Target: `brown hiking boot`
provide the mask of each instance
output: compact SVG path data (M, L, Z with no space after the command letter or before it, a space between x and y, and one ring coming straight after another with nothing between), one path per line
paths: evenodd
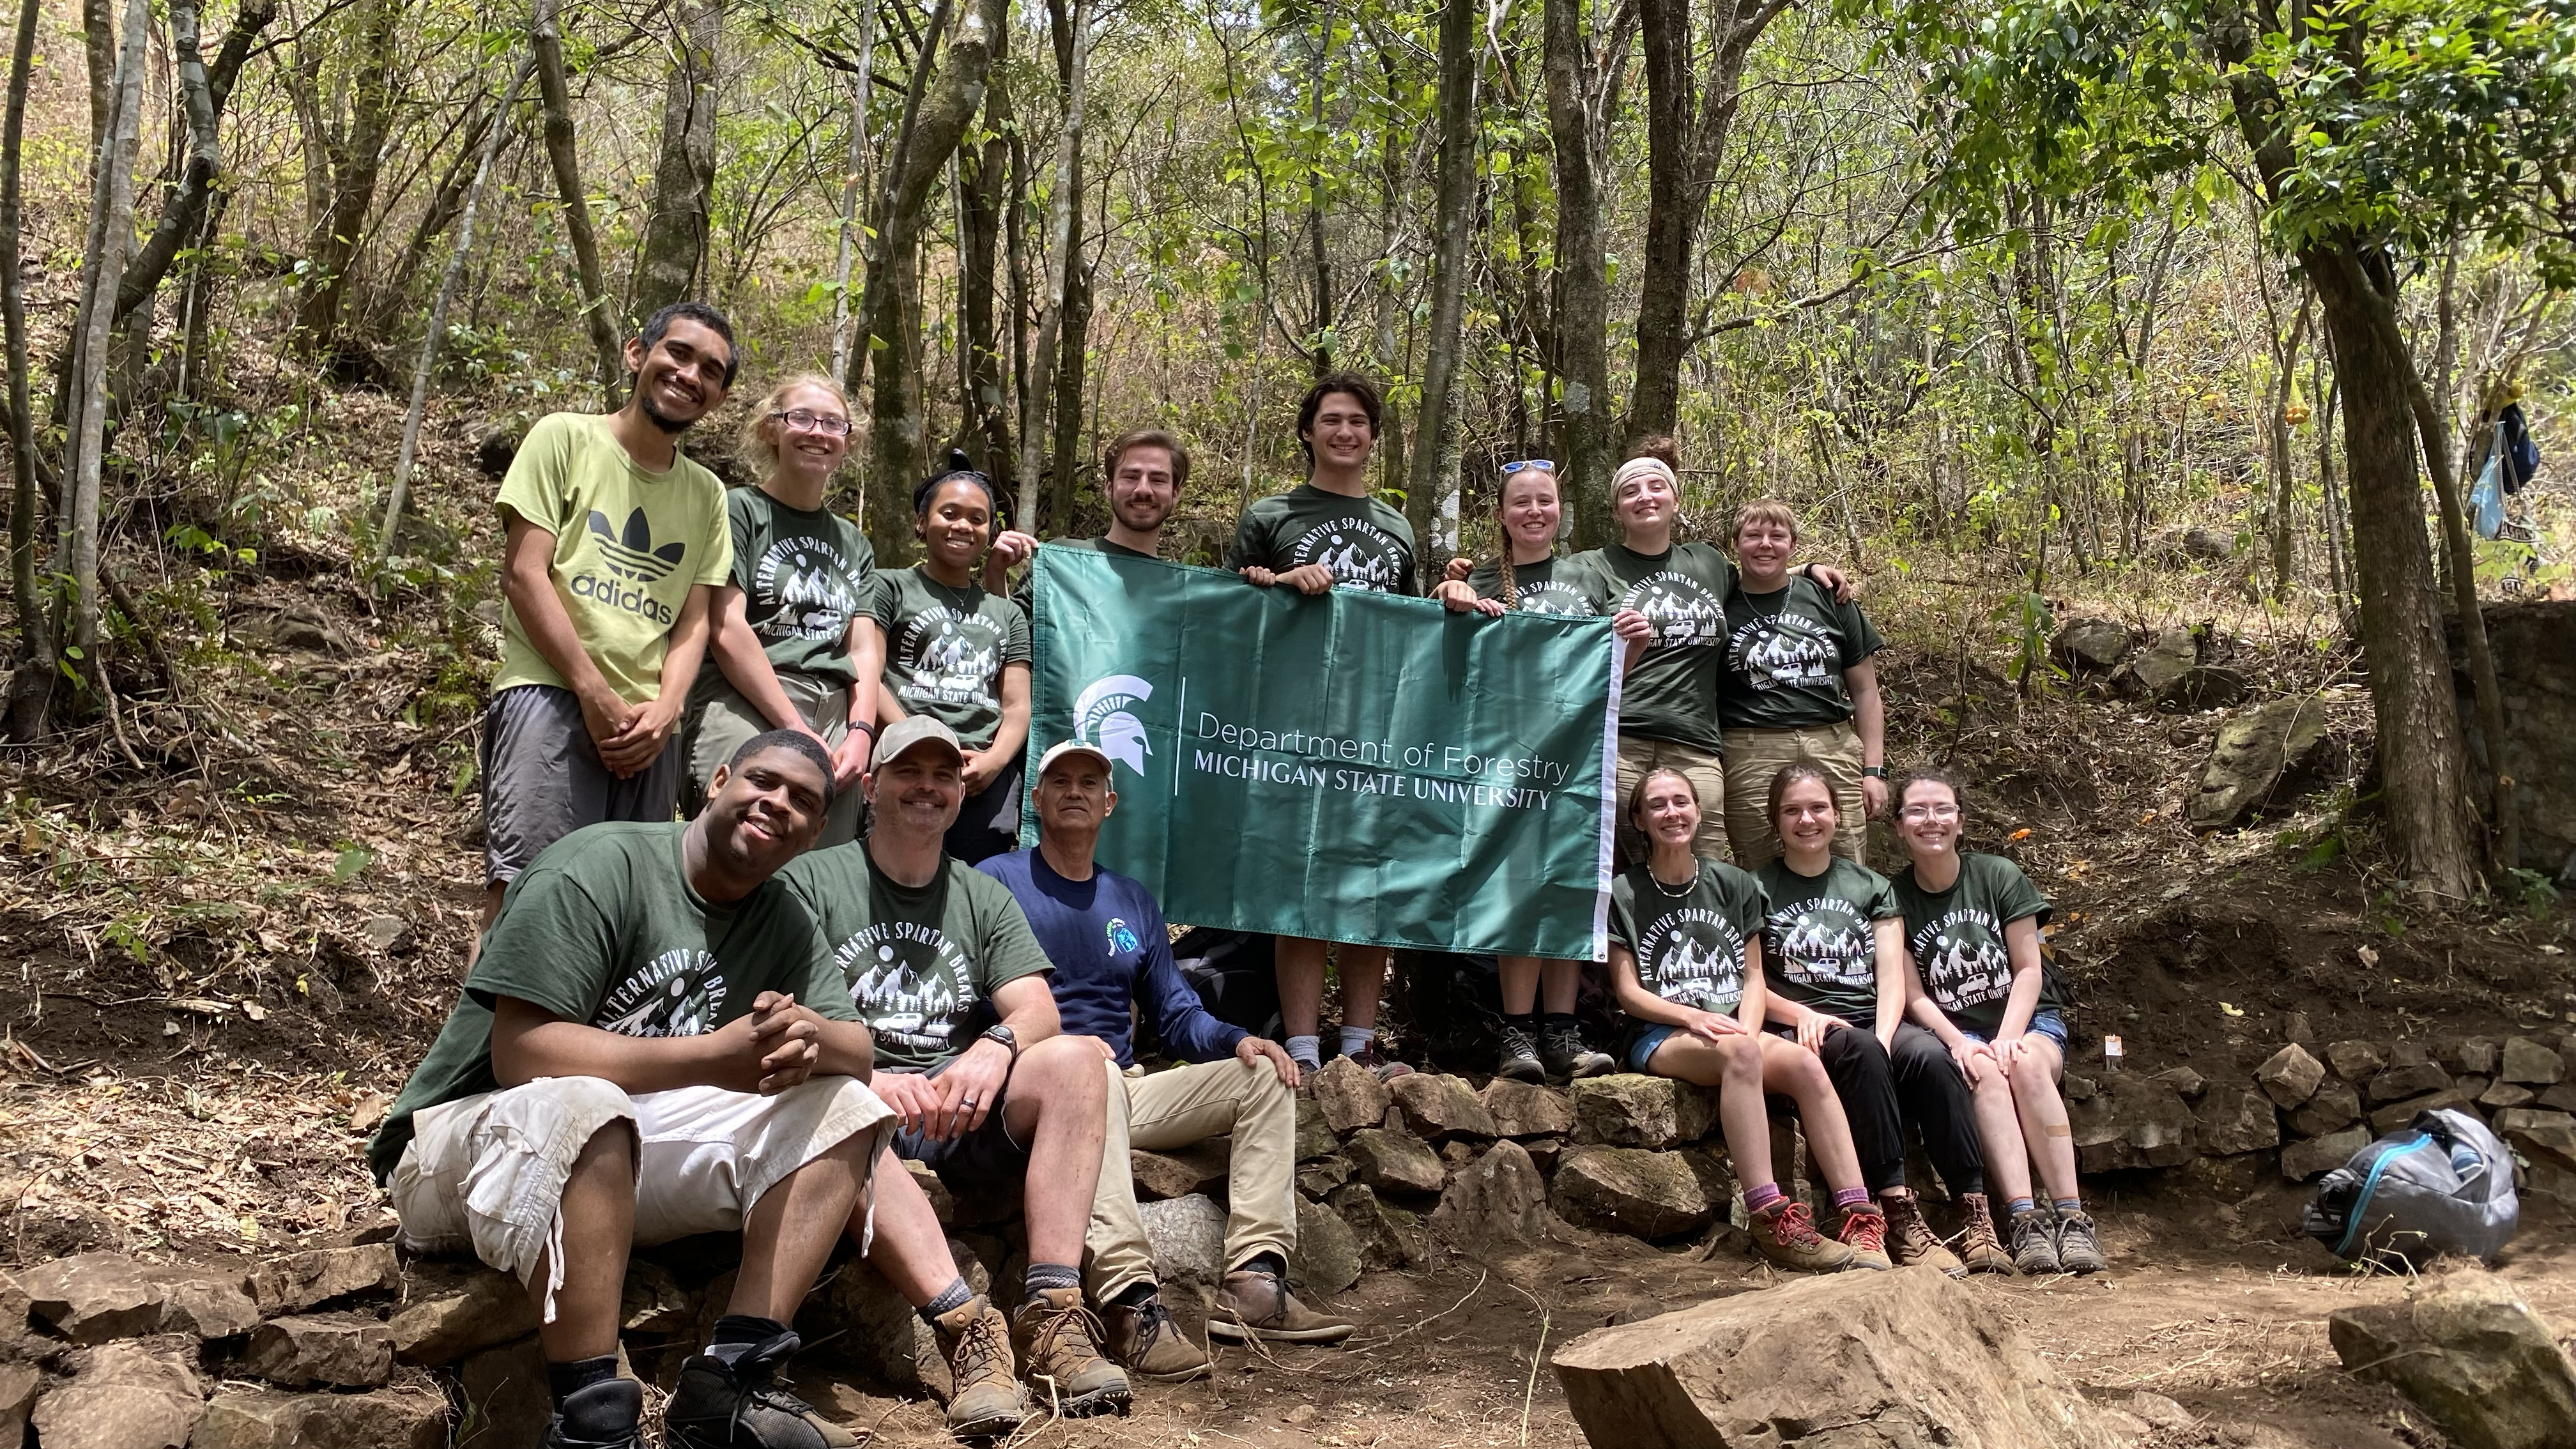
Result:
M1064 1417L1082 1417L1105 1411L1124 1410L1133 1394L1124 1372L1102 1355L1097 1343L1107 1336L1099 1320L1084 1306L1080 1288L1046 1288L1024 1303L1012 1319L1013 1339L1023 1358L1033 1398L1049 1403Z
M947 1404L946 1425L960 1439L1004 1435L1016 1430L1032 1415L1024 1391L1018 1381L1010 1339L1010 1323L985 1295L978 1295L961 1307L931 1319L941 1348L950 1361L954 1385Z
M1157 1293L1132 1306L1111 1302L1104 1315L1108 1355L1134 1376L1154 1382L1168 1383L1189 1381L1212 1373L1212 1362L1205 1351L1186 1337Z
M1853 1265L1854 1250L1840 1242L1824 1238L1815 1227L1811 1212L1804 1203L1785 1197L1751 1216L1749 1225L1755 1248L1764 1258L1778 1266L1796 1271L1836 1272Z
M2000 1243L1986 1195L1977 1193L1960 1194L1962 1228L1954 1240L1966 1272L2016 1276L2013 1260Z
M1837 1239L1853 1253L1847 1269L1888 1270L1893 1266L1885 1247L1885 1236L1889 1225L1886 1216L1875 1205L1861 1205L1844 1212Z
M1337 1343L1355 1333L1356 1323L1309 1309L1291 1293L1285 1279L1252 1269L1238 1269L1226 1275L1207 1325L1210 1338L1236 1342L1258 1339L1265 1341L1322 1344Z
M1896 1196L1882 1196L1880 1201L1887 1215L1887 1231L1892 1260L1897 1266L1904 1267L1927 1264L1954 1278L1964 1277L1967 1269L1960 1259L1945 1246L1924 1219L1919 1201L1910 1190Z

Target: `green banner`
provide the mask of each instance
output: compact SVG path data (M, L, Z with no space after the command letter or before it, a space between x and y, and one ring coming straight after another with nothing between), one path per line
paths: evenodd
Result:
M1100 838L1099 859L1153 889L1171 921L1337 941L1587 960L1604 960L1618 698L1609 621L1517 612L1498 619L1449 612L1436 602L1347 589L1311 598L1286 588L1255 588L1232 573L1050 546L1035 560L1035 657L1029 775L1046 746L1077 735L1108 753L1119 801ZM1023 841L1035 841L1034 811L1024 812Z

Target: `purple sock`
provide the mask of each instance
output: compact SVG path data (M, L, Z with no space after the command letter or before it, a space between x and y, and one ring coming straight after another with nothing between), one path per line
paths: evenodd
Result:
M1783 1192L1775 1182L1764 1182L1761 1186L1745 1189L1744 1202L1748 1214L1761 1213L1783 1197Z
M1871 1199L1868 1191L1864 1186L1837 1190L1833 1194L1833 1205L1838 1211L1846 1212L1869 1203Z

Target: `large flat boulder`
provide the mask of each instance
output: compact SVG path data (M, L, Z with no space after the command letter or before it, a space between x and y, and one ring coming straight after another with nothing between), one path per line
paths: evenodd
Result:
M1159 1280L1166 1283L1196 1282L1213 1288L1221 1284L1226 1269L1224 1239L1227 1217L1226 1210L1201 1193L1140 1204L1138 1209L1155 1262Z
M28 1296L30 1312L76 1344L96 1344L119 1338L157 1334L191 1334L204 1339L242 1334L260 1321L260 1311L237 1277L176 1265L149 1265L115 1253L94 1252L53 1260L17 1274L17 1284Z
M1544 1086L1495 1076L1479 1095L1500 1136L1519 1138L1570 1134L1574 1125L1572 1109L1564 1094Z
M364 1389L384 1384L393 1370L393 1334L387 1325L372 1317L350 1312L284 1316L259 1325L250 1335L243 1363L257 1377L292 1388L317 1385Z
M1130 1149L1131 1173L1139 1203L1180 1197L1222 1186L1228 1181L1230 1146L1224 1141L1198 1143L1168 1152Z
M1571 1090L1575 1143L1658 1150L1701 1138L1716 1123L1716 1091L1658 1076L1624 1073L1577 1081Z
M2030 1449L2112 1449L2120 1442L2112 1422L2059 1379L1976 1291L1926 1266L1891 1272L1813 1277L1586 1334L1558 1350L1551 1362L1589 1443L1621 1449L1697 1449L1740 1445L1779 1449Z
M2329 1316L2329 1340L2347 1369L2360 1377L2390 1384L2429 1415L2460 1449L2559 1449L2576 1444L2576 1367L2559 1347L2554 1330L2507 1281L2481 1269L2461 1268L2443 1274L2409 1302L2342 1309Z
M291 1393L276 1390L226 1391L213 1400L190 1442L190 1449L302 1449L306 1446L342 1445L384 1449L437 1449L446 1444L449 1407L443 1395L423 1387L401 1387L361 1394Z
M1713 1221L1717 1213L1708 1190L1682 1154L1629 1148L1588 1145L1572 1149L1559 1161L1550 1191L1550 1203L1560 1215L1582 1227L1652 1239L1699 1231Z
M2067 621L2050 645L2053 658L2070 672L2106 673L2115 669L2137 643L2136 633L2124 623L2100 618L2078 618Z
M448 1284L427 1290L390 1318L397 1358L405 1363L435 1366L450 1363L478 1351L533 1333L538 1326L538 1311L532 1299L516 1279L476 1265Z
M245 1275L244 1286L264 1315L298 1313L336 1299L363 1293L389 1291L400 1284L400 1268L395 1249L389 1242L295 1253L259 1263Z
M1408 1127L1427 1140L1480 1139L1500 1136L1493 1116L1463 1079L1448 1075L1416 1073L1396 1078L1389 1086L1394 1103L1403 1110Z
M1376 1190L1423 1194L1440 1192L1445 1180L1445 1168L1439 1156L1428 1145L1408 1133L1390 1129L1365 1128L1353 1133L1345 1149L1361 1181Z

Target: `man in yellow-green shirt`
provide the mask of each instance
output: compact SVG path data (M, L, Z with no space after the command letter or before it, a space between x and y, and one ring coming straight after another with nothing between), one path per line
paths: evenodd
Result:
M727 319L703 303L663 307L625 347L633 387L625 406L610 415L555 413L535 422L514 457L497 499L507 533L503 578L505 646L486 716L482 760L488 924L507 885L547 846L575 829L604 821L668 821L674 814L683 761L675 730L705 649L712 591L730 576L731 542L722 485L710 472L679 454L678 435L722 404L737 368Z

